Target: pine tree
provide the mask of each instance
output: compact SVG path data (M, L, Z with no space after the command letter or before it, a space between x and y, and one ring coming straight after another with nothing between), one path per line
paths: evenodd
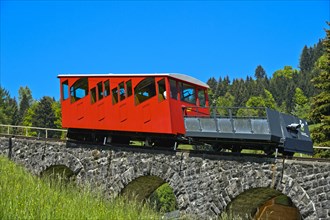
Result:
M217 82L215 78L213 77L212 77L207 81L207 85L208 84L210 88L208 92L209 100L210 105L213 106L215 102L216 98Z
M312 57L311 48L309 48L305 45L303 49L300 57L300 61L299 65L301 72L305 73L310 71L312 67Z
M210 77L212 78L208 79L207 83L212 91L213 93L214 94L215 94L217 86L217 82L215 78L214 77Z
M230 84L229 78L227 75L223 80L222 77L220 77L218 82L216 92L216 97L215 95L216 99L220 96L224 96L229 90L229 85L230 87L229 82Z
M313 97L312 102L312 110L310 115L312 120L315 122L319 122L321 125L314 129L312 133L313 139L317 143L322 146L326 146L330 147L330 29L326 29L326 38L324 41L325 50L325 54L318 59L316 67L320 69L320 74L314 78L313 78L312 82L316 88L320 90L319 94ZM327 156L330 157L330 151L323 151L323 156ZM326 23L330 26L330 22Z
M16 125L17 124L18 124L22 125L23 123L24 118L28 110L32 104L33 102L32 93L30 89L26 86L27 87L20 87L19 90L19 101L18 116Z
M266 78L266 72L261 65L258 65L255 71L255 75L254 75L256 79L262 79Z
M32 126L37 127L52 128L56 128L55 121L56 121L56 117L52 107L54 102L52 98L50 97L44 96L40 101L38 104L38 108L35 109L35 115L32 119ZM53 133L51 132L47 134L49 135L47 136L52 137L53 135Z
M244 106L246 102L249 98L248 94L247 93L245 83L243 79L235 79L231 87L230 94L232 94L235 98L234 105L235 107L239 107Z
M16 123L18 112L18 108L16 100L13 98L11 98L9 92L5 89L1 87L0 88L0 124L6 124L13 125Z

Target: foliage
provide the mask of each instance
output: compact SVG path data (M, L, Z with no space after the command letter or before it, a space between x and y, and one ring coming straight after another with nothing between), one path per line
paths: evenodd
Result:
M295 93L293 99L295 106L292 112L292 114L300 118L307 119L308 119L309 115L310 108L309 99L305 96L303 92L300 88L296 88Z
M234 106L234 102L235 98L228 92L223 96L219 96L216 101L216 106L220 107L218 108L217 109L217 114L224 116L228 116L229 115L227 109L226 111L226 107L232 107Z
M17 124L23 124L23 121L26 114L32 104L33 104L32 92L27 86L25 87L20 87L19 92L19 108Z
M312 102L312 108L310 116L313 121L321 124L317 128L313 129L312 136L315 142L322 146L330 147L330 29L326 29L326 38L324 41L325 50L325 54L319 58L317 62L315 67L319 69L320 74L313 78L312 82L316 88L320 90L320 93L313 97ZM330 157L330 152L315 151L318 155ZM328 23L329 27L330 25L329 21Z
M10 97L10 95L8 91L0 86L0 124L16 124L17 117L18 113L18 108L17 103L15 99Z
M276 106L276 103L274 98L271 92L266 89L264 89L264 93L263 96L265 104L264 106L268 108L274 109L278 108Z
M5 158L0 157L0 192L1 196L0 205L0 219L6 220L13 219L160 219L160 216L149 207L148 204L142 204L120 198L112 201L108 201L103 198L100 193L93 193L87 188L79 188L73 184L63 185L63 182L50 182L46 180L43 181L27 173L23 168L19 167Z
M56 128L62 128L62 120L61 107L61 103L58 101L54 101L52 104L52 109L54 113L55 117L55 119L54 124Z
M151 203L154 203L156 207L155 208L161 212L166 213L166 212L170 212L176 210L177 208L176 198L172 189L169 185L170 184L166 183L162 185L151 195L150 199Z
M254 75L256 79L261 79L266 78L266 72L261 65L258 65L255 71L255 74Z
M280 77L284 77L286 79L292 79L296 73L297 74L298 74L298 70L293 69L291 66L284 66L284 68L280 70L275 71L275 73L273 75L274 78Z
M35 110L35 114L33 118L32 119L32 126L35 127L54 128L56 128L55 121L56 121L56 117L54 112L53 109L53 105L54 101L51 97L45 96L39 101L38 106ZM54 132L49 132L48 135L48 137L52 137L54 136Z

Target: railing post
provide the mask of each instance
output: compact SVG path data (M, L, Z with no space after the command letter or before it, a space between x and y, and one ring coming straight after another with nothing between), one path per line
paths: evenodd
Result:
M8 136L10 133L10 126L8 125L7 132Z
M45 129L46 133L46 140L48 137L48 129Z
M8 158L11 159L12 157L12 139L10 136L9 140L8 153Z

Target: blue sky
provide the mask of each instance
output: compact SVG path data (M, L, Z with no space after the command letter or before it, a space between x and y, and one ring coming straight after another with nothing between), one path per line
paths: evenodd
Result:
M46 95L59 99L59 81L56 75L64 73L161 73L169 72L189 74L205 82L211 77L229 76L233 78L252 76L257 65L262 65L270 77L275 71L289 65L298 68L300 54L304 45L312 46L325 36L326 21L330 21L329 8L329 1L164 1L15 1L1 1L1 76L1 86L8 90L15 97L20 86L28 86L32 91L33 98L38 99Z

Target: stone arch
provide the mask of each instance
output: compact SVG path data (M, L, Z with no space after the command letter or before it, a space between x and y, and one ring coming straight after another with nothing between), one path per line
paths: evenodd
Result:
M81 170L85 170L81 162L78 158L71 154L67 152L61 153L55 152L46 155L42 158L44 159L39 162L39 166L36 169L39 176L48 169L52 167L59 166L64 166L66 167L73 172L77 176L81 174Z
M133 181L139 178L149 176L153 177L157 177L168 183L173 190L176 197L177 202L179 210L185 210L190 203L189 198L184 186L183 181L181 177L177 171L173 169L168 165L164 163L160 163L156 161L149 161L145 162L141 161L139 163L130 165L123 173L116 178L113 182L109 188L113 197L118 196L127 185Z
M272 188L285 195L289 197L298 209L301 215L305 219L313 219L317 218L317 212L315 208L315 205L306 191L294 180L290 177L285 175L281 180L280 173L277 173L273 178L265 173L265 171L260 169L261 170L251 170L245 173L242 172L240 173L242 177L229 179L227 185L224 189L222 193L220 193L220 204L218 208L223 211L232 200L242 193L248 190L256 188Z
M218 201L214 201L214 205L217 207L217 211L212 210L213 213L217 215L221 212L225 210L228 204L232 202L232 200L242 193L250 189L255 188L262 188L271 187L272 183L272 179L265 175L264 171L260 169L256 170L251 169L247 172L242 170L238 173L234 177L228 178L222 191L218 197Z
M300 212L298 212L298 208L294 204L291 199L279 191L273 188L267 187L256 187L258 188L253 188L245 191L234 198L230 204L226 208L226 213L229 214L239 215L244 218L249 218L247 219L253 218L257 213L260 218L260 214L264 219L267 212L273 216L269 216L269 218L273 218L276 213L272 214L269 206L271 205L274 207L272 209L278 210L279 208L288 211L288 215L290 212L290 219L295 216L300 216ZM268 211L264 210L265 208L264 204L267 204L268 208L267 207ZM277 216L284 218L287 216L281 216ZM283 205L283 209L279 205Z
M275 189L281 192L285 195L291 198L292 201L298 209L303 219L315 219L318 217L314 202L313 201L303 187L296 181L292 178L288 176L284 175L282 181L279 181L276 186Z

